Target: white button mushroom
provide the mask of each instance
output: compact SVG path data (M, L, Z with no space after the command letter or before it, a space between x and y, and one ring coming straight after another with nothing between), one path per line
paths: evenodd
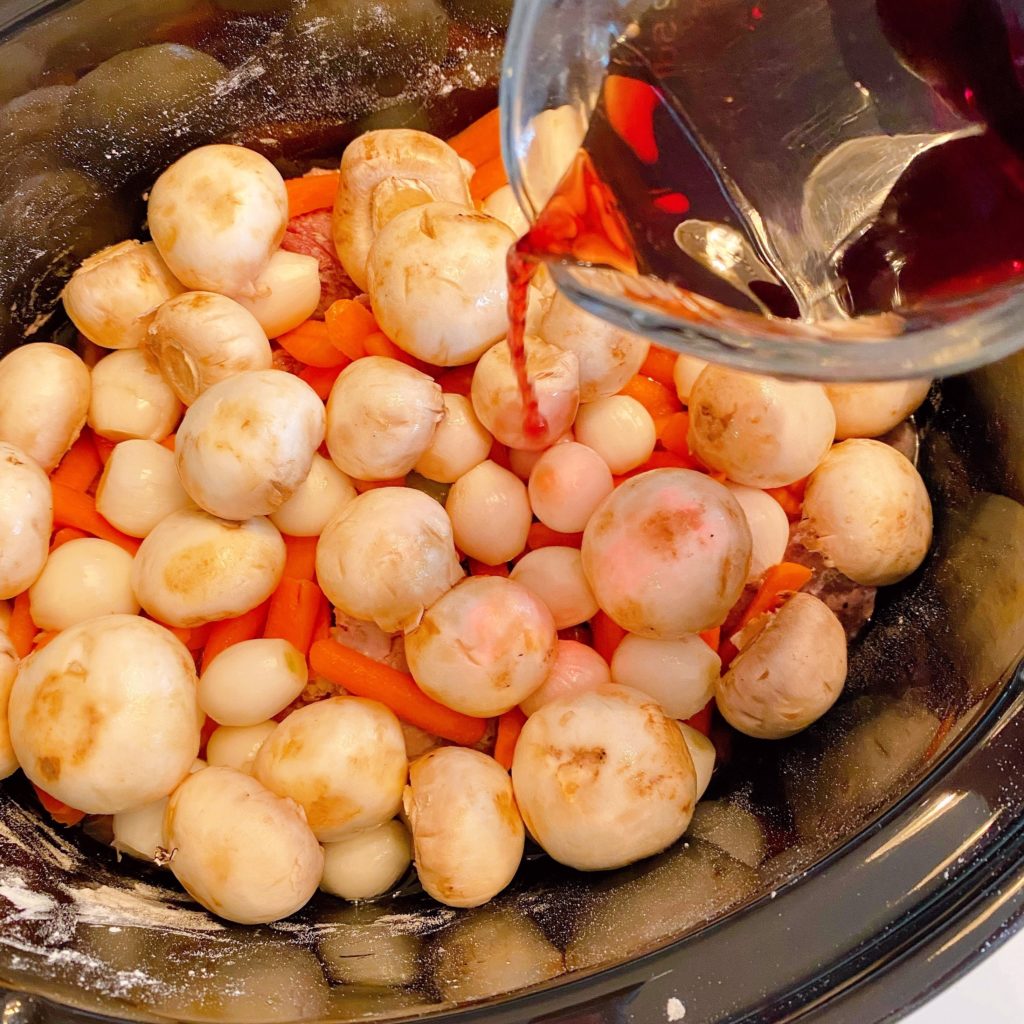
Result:
M752 535L752 554L748 579L752 582L760 579L766 570L782 561L789 543L790 525L786 514L779 502L764 491L729 481L725 484L742 508Z
M705 735L684 722L680 721L678 725L685 741L694 766L696 779L696 800L700 800L709 786L713 773L716 760L716 749L711 740Z
M7 354L0 362L0 440L15 445L47 471L52 470L75 441L85 423L89 408L91 385L89 370L76 354L57 344L37 342L23 345Z
M557 636L552 616L543 602L524 587L506 578L481 576L464 580L427 610L418 628L406 637L406 654L411 672L417 684L434 699L462 713L479 717L491 717L509 710L540 687L555 661Z
M201 508L222 518L240 520L271 513L287 501L306 478L325 433L325 406L311 387L296 376L278 369L240 373L206 389L187 410L175 439L176 462L184 489Z
M11 739L8 711L10 694L17 675L19 660L10 638L4 633L0 633L0 779L7 778L18 769L19 763Z
M526 433L524 407L507 340L496 344L481 357L473 374L471 397L476 415L488 431L502 443L516 449L537 450L549 447L571 429L579 404L578 361L574 353L561 350L537 337L527 336L525 340L527 374L532 383L539 410L547 427L537 435Z
M513 473L487 459L459 478L450 489L445 508L451 520L455 542L459 550L470 557L491 565L506 562L520 554L525 547L532 518L526 487Z
M811 534L808 543L818 548L830 563L857 583L867 586L882 586L900 581L920 566L930 546L932 534L931 504L924 483L913 464L902 454L879 440L845 440L830 451L808 482L803 509L805 529Z
M744 734L761 739L781 739L801 731L818 719L835 703L843 688L847 671L847 649L845 631L834 613L820 600L809 594L797 593L782 606L734 660L720 681L716 696L718 709L729 724Z
M29 590L30 611L33 622L41 629L58 631L100 615L121 614L131 615L139 613L139 606L131 587L133 556L117 545L105 540L94 538L79 538L64 544L50 555L42 572Z
M422 887L435 899L449 906L470 907L482 905L503 890L512 880L521 861L526 836L508 775L496 761L481 752L459 747L445 747L426 754L411 764L409 785L405 792L404 806L412 832L415 865Z
M415 471L430 480L443 483L453 483L487 458L494 440L479 421L468 398L457 394L443 394L442 398L444 409L443 417L437 426L430 444L415 464Z
M112 814L138 807L167 795L184 778L197 755L200 740L195 671L189 651L162 626L137 616L113 615L92 619L67 629L22 664L10 696L9 715L12 742L20 764L31 781L66 804L91 814Z
M294 801L277 797L250 776L229 768L211 767L190 776L171 796L164 822L164 845L170 857L169 864L176 878L195 900L216 915L243 924L268 923L288 916L303 906L315 892L323 870L323 852Z
M315 312L321 297L321 285L318 260L312 256L280 249L274 253L265 269L254 281L254 297L240 296L238 300L256 319L268 338L275 338L298 326Z
M929 392L932 383L930 379L906 381L832 384L824 386L836 416L836 440L844 440L850 438L872 438L880 436L898 425L919 407Z
M350 480L329 460L315 453L308 474L305 479L285 502L270 514L270 519L281 532L293 536L311 537L320 535L328 523L358 494Z
M521 710L528 716L554 700L566 697L610 683L611 679L608 663L592 648L577 641L559 639L554 663L544 683L520 704Z
M687 719L698 713L713 699L721 668L721 659L699 636L691 635L672 640L660 640L628 634L615 649L610 666L612 680L617 684L633 688L654 698L669 716L676 719Z
M158 369L151 365L140 349L113 351L97 363L92 371L92 389L88 415L89 426L99 435L115 442L135 438L161 441L174 431L182 412L182 405Z
M582 532L596 508L613 490L612 474L605 460L594 450L575 441L553 446L541 455L530 474L529 481L530 503L538 519L553 530L565 533Z
M255 725L239 727L221 726L214 730L207 741L206 758L209 766L229 767L245 773L251 773L257 755L264 742L277 727L277 722L267 721Z
M388 892L403 876L408 869L412 858L411 836L405 826L399 820L391 820L370 829L361 830L324 846L325 862L320 888L324 891L347 900L370 899Z
M265 269L283 237L288 217L287 193L281 175L267 159L251 150L229 145L208 145L192 150L165 170L153 185L148 202L148 222L154 243L174 276L189 288L251 297L256 294L255 282Z
M320 841L330 842L357 831L373 827L393 818L400 808L408 768L404 740L398 720L388 708L374 701L348 695L321 700L292 712L264 742L254 764L253 776L271 791L294 800L304 809L309 826Z
M579 409L574 426L576 440L596 451L607 464L613 474L622 474L641 465L650 458L656 443L656 427L650 414L644 406L631 396L615 395L586 404Z
M557 629L564 629L589 620L598 612L598 605L584 573L580 552L576 548L561 546L548 546L530 552L523 556L512 570L510 578L524 586L541 599L551 612Z
M202 710L220 725L254 727L282 711L298 697L309 680L305 657L287 640L272 638L258 638L237 643L216 655L204 669L199 681L198 700Z
M266 519L257 517L242 523L218 519L198 509L184 509L165 518L144 539L133 564L132 586L142 608L156 619L175 627L188 627L239 615L259 605L276 589L284 570L285 546L277 529Z
M143 342L151 314L165 301L184 290L167 267L153 243L130 240L103 249L84 260L65 286L62 297L66 312L78 330L96 345L111 349L136 348Z
M211 385L245 371L271 369L272 351L264 329L248 309L229 297L206 291L193 291L182 294L163 304L152 319L143 346L182 403L189 405Z
M47 559L53 514L50 482L37 463L13 445L0 441L0 599L15 597L30 586L40 574Z
M367 289L367 263L374 237L395 214L417 199L449 202L472 208L472 202L465 173L457 153L443 141L427 133L409 129L385 129L364 133L349 144L342 155L339 187L333 210L333 238L342 265L358 288Z
M517 238L523 237L529 229L529 221L521 209L510 185L505 185L490 194L483 202L482 207L487 214L500 220L510 228Z
M130 439L114 446L96 488L96 509L115 527L131 537L143 538L168 515L193 505L181 484L173 452L157 442L144 439Z
M707 465L726 474L731 480L754 487L765 488L785 486L808 475L825 456L835 436L835 415L822 385L812 383L787 382L709 364L694 383L690 398L689 448Z
M443 508L434 500L414 489L390 487L371 490L352 500L325 529L317 544L316 571L318 582L330 601L353 618L374 622L387 633L412 628L419 622L423 612L464 576L453 542L451 524Z
M403 476L411 470L428 449L444 412L441 388L428 376L396 360L373 356L357 360L343 370L333 385L327 404L327 445L333 461L346 474L358 480L387 480Z
M582 870L604 870L622 866L664 850L685 832L696 803L696 773L681 731L651 698L625 687L607 686L548 703L528 718L516 746L512 769L513 788L527 829L548 854L561 863Z
M546 342L577 355L579 370L580 402L585 403L616 394L639 370L647 356L651 344L646 339L626 331L583 310L560 293L556 293L540 324L540 335Z
M752 544L750 531L740 505L724 486L698 472L682 469L662 469L644 473L625 481L601 504L586 526L582 547L583 567L600 607L626 631L659 639L672 639L720 625L742 592L748 575Z
M677 395L681 402L685 405L689 405L691 392L694 384L708 363L700 358L681 353L677 358L673 371L673 379Z

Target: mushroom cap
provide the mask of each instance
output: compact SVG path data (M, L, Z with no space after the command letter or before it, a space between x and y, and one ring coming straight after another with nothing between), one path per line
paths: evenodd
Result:
M879 437L898 425L919 407L927 395L932 383L930 379L904 381L828 384L825 389L836 415L836 440Z
M47 560L53 516L52 490L47 476L35 461L15 445L0 441L0 599L12 598L24 591L38 578Z

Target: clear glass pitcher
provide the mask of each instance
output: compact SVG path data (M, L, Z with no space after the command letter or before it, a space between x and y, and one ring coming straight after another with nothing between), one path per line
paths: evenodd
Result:
M590 312L664 345L738 367L808 378L864 380L950 374L990 361L1024 346L1024 241L1011 230L1024 209L1024 162L993 128L1004 106L1013 113L1021 91L1012 70L1024 8L1022 0L950 0L936 5L892 0L535 0L517 0L507 43L501 98L504 155L515 196L531 220L536 218L582 144L619 203L641 258L639 276L561 256L546 259L558 287ZM612 110L625 78L638 102ZM791 311L765 300L767 294L785 295ZM971 52L948 49L956 38Z

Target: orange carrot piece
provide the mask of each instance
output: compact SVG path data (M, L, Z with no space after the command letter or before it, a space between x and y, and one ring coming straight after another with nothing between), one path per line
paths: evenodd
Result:
M69 826L75 825L82 821L86 816L85 812L73 808L41 789L33 783L32 785L37 797L44 809L57 823Z
M380 356L394 359L429 375L433 368L428 364L411 355L398 347L395 343L382 332L378 331L364 338L364 347L367 355Z
M8 630L8 635L19 657L23 658L30 654L37 629L31 617L28 591L24 591L14 598Z
M653 417L657 417L680 411L682 406L674 390L649 377L638 374L631 378L620 390L619 394L626 395L633 398L642 404Z
M195 652L201 651L207 643L214 623L204 623L189 630L189 637L186 644L190 651Z
M641 367L640 374L653 379L675 393L674 370L678 354L671 350L652 344L647 357Z
M670 414L662 420L658 434L658 439L666 450L682 457L690 457L691 453L688 443L689 421L689 414L685 411Z
M237 643L258 638L262 635L267 616L269 601L265 601L255 608L236 617L215 622L211 627L207 641L202 653L202 670L205 670L216 656Z
M288 199L288 213L289 219L314 211L333 207L340 179L340 172L329 172L312 174L301 177L286 179L285 183Z
M401 477L391 479L375 481L366 481L351 479L357 493L361 494L371 490L386 487L401 487L405 485L405 477Z
M775 499L782 507L791 521L799 520L802 515L802 509L808 478L804 478L784 487L766 489L766 493Z
M314 643L320 640L324 640L329 638L333 623L332 618L332 609L330 603L325 596L321 595L321 600L314 626L312 639Z
M717 653L720 645L721 631L721 627L716 627L712 629L702 631L698 634L710 648Z
M299 537L288 535L282 535L286 546L286 559L283 577L298 580L315 580L315 560L318 537Z
M484 115L449 140L449 145L463 158L478 166L500 155L500 110L496 108Z
M299 580L284 578L270 600L263 637L282 639L287 641L305 656L309 650L321 603L321 591L315 583L304 579Z
M472 379L475 369L475 364L457 367L443 371L436 378L437 382L445 393L456 394L466 397L470 396Z
M36 651L43 648L59 635L59 631L41 631L34 638L32 650Z
M172 626L153 618L154 622L169 632L184 645L191 650L193 650L192 629L185 627L178 627Z
M590 621L594 648L609 664L615 651L628 632L616 623L604 611L599 611Z
M344 367L351 360L329 340L327 324L323 321L310 319L284 334L278 336L275 340L287 353L300 362L310 366L321 368Z
M206 716L205 720L201 728L199 756L205 758L206 755L208 742L214 731L220 726L211 716Z
M553 546L573 547L579 549L582 544L583 533L562 533L554 530L540 522L533 522L528 529L527 547L531 550Z
M655 451L646 462L619 476L612 477L616 486L633 477L654 469L671 468L686 468L704 471L702 463L692 455L680 455L674 452L666 451Z
M96 537L113 542L134 556L141 542L136 539L129 537L113 527L96 511L95 502L92 497L55 482L52 484L53 498L53 521L56 526L73 527Z
M176 438L176 434L172 434L159 442L162 446L173 452L175 451Z
M474 200L481 202L508 183L508 176L500 154L478 166L470 182L470 193Z
M365 355L364 339L380 330L371 311L360 302L354 299L340 299L331 304L325 314L325 321L329 342L351 360L355 360Z
M709 702L705 707L695 715L685 721L685 723L706 736L710 735L712 720L713 702Z
M520 708L516 707L498 717L498 722L494 754L494 758L507 770L511 769L515 748L527 717Z
M507 564L503 563L498 565L490 565L474 559L469 559L469 571L471 576L494 576L509 577L510 571Z
M511 466L508 447L493 439L492 444L488 457L492 461L499 465L503 468L511 471Z
M104 466L117 443L97 434L93 434L93 439L97 452Z
M51 480L79 491L86 491L98 475L103 465L90 431L82 433L62 459L51 475Z
M479 742L485 733L486 721L459 713L431 699L417 686L410 675L371 659L330 639L313 642L310 652L310 664L314 672L354 694L379 701L387 706L401 719L434 734L462 745L471 746Z
M51 542L50 549L50 554L64 544L77 539L83 539L91 536L84 531L72 528L63 528L56 531Z
M340 365L335 367L325 368L310 366L305 366L298 372L297 376L310 386L322 400L326 402L337 378L345 367Z

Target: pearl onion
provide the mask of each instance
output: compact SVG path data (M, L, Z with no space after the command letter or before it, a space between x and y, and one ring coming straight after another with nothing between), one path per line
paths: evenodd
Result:
M482 206L484 211L490 216L496 218L506 224L519 239L529 231L529 222L518 203L510 185L505 185L491 193L483 202Z
M175 440L176 462L183 486L193 500L212 515L238 520L271 513L282 505L306 479L325 430L324 405L309 385L285 371L266 370L241 373L208 388L187 410Z
M537 450L508 449L508 457L511 470L522 480L527 481L534 467L539 460L550 448ZM574 441L573 432L569 431L554 442L556 446Z
M13 687L9 708L11 737L19 762L30 780L58 799L89 814L112 814L138 807L167 795L185 776L199 751L199 714L195 695L196 679L192 658L186 648L162 626L137 616L111 615L89 620L65 630L24 662Z
M189 406L210 386L244 371L271 369L272 353L265 331L249 310L231 298L211 292L194 291L185 293L163 304L157 311L149 327L144 344L145 349L181 402Z
M310 470L305 479L285 502L270 515L271 520L283 533L293 536L315 537L321 535L327 524L358 494L350 480L329 460L314 454Z
M575 421L574 430L577 441L593 449L606 463L613 474L622 474L646 462L652 454L656 441L656 430L652 417L642 405L630 396L615 395L589 403L580 408Z
M627 686L646 694L659 702L666 714L675 719L687 719L698 713L713 699L721 670L721 659L700 637L691 635L672 640L659 640L628 634L615 650L610 667L612 680L619 685Z
M139 607L131 587L132 556L116 544L96 538L81 538L65 543L51 554L41 574L29 590L31 617L36 626L45 630L61 630L100 615L119 614L137 615Z
M231 726L253 726L265 721L280 712L295 700L306 686L308 676L305 658L292 644L282 639L260 638L240 642L219 653L204 670L199 682L198 699L202 710L219 724Z
M526 588L506 578L481 576L465 580L427 610L419 627L406 637L406 654L411 672L418 686L434 699L462 713L482 717L491 717L510 710L542 685L554 661L557 637L553 620L546 606Z
M588 620L598 612L598 606L585 576L579 551L573 547L550 546L529 552L518 561L511 574L511 578L526 587L544 602L552 614L556 629L564 629Z
M17 347L0 360L0 440L15 445L48 472L54 468L79 435L89 410L91 383L89 372L83 361L71 351L56 344L36 342Z
M826 454L835 436L835 415L822 385L799 382L785 382L710 364L700 375L691 390L689 440L690 449L709 466L748 486L765 488L785 486L810 474Z
M682 721L678 725L685 741L694 766L696 778L696 800L700 801L709 786L713 773L716 760L716 750L711 740L702 733Z
M554 860L580 870L604 870L622 866L664 850L682 835L690 821L696 799L696 774L683 737L675 722L665 716L655 702L639 692L619 686L606 686L546 704L526 721L515 750L511 773L516 797L528 831Z
M421 885L431 897L449 906L472 907L484 904L509 885L521 861L525 838L523 823L516 805L509 776L496 761L481 752L459 747L444 747L424 755L410 765L410 781L403 801L412 832L415 863Z
M280 249L273 253L267 266L254 282L254 295L237 299L254 317L268 338L275 338L300 325L314 313L320 301L321 287L317 257Z
M19 764L11 739L8 708L11 691L17 676L19 659L12 642L6 633L0 633L0 779L7 778L18 769Z
M507 340L495 345L481 357L474 372L471 389L473 407L480 421L497 440L513 448L531 450L547 448L571 428L579 403L579 385L578 362L575 354L561 350L539 338L527 336L525 340L527 374L532 382L540 413L546 424L546 429L538 435L526 434L524 430L524 407Z
M393 359L372 356L356 360L339 375L332 388L327 405L327 443L333 462L348 475L360 480L385 480L400 477L411 471L430 446L437 426L445 413L441 389L429 376Z
M609 667L602 656L590 647L576 641L558 639L555 662L544 683L520 704L521 710L528 716L555 700L611 683Z
M36 462L14 445L0 442L0 599L15 597L31 585L39 575L47 561L52 523L52 494L49 480Z
M740 505L725 487L701 473L682 469L659 469L626 480L599 507L586 526L582 547L583 567L600 607L623 628L639 635L670 640L719 625L740 596L748 575L752 538Z
M162 303L184 290L167 267L153 243L129 240L104 248L86 259L75 271L65 287L62 296L66 312L79 331L94 344L113 349L136 348L143 343L150 316Z
M171 796L164 823L165 846L172 854L169 864L175 876L192 897L214 914L241 924L267 923L289 916L305 904L316 890L323 868L323 852L306 823L301 809L293 801L275 796L251 777L228 768L208 768L189 777Z
M488 459L460 477L451 487L445 506L451 520L455 543L462 552L489 565L496 565L510 560L522 552L525 547L532 517L526 487L515 475Z
M608 465L598 453L582 444L571 442L554 446L541 455L529 477L529 494L531 506L538 519L553 530L565 533L581 532L599 504L613 489L612 475Z
M193 505L181 484L175 463L174 453L155 441L143 439L130 439L114 446L96 488L96 509L115 527L131 537L143 538L168 515Z
M157 441L163 440L173 431L181 416L182 405L159 371L149 364L143 352L137 349L114 351L97 363L92 372L92 392L88 415L89 426L99 435L113 441L141 438Z
M689 405L691 392L694 384L708 363L700 358L684 354L679 354L673 369L673 379L678 398L685 405Z
M390 632L412 628L419 622L424 611L464 576L453 543L451 522L436 501L411 488L390 487L371 490L355 498L329 523L318 541L316 555L317 580L329 600L352 618L375 622L383 631Z
M132 586L142 608L155 618L172 626L187 627L239 615L261 604L276 589L284 571L285 547L280 535L269 521L259 517L240 523L217 519L198 509L185 509L167 517L145 537L136 555L132 575Z
M235 145L207 145L190 151L163 172L152 187L148 204L148 223L155 244L172 273L189 288L235 295L255 296L255 283L283 238L288 216L288 197L281 175L265 157Z
M238 727L221 726L214 730L207 741L206 754L207 763L212 766L229 767L245 773L251 773L256 757L264 742L277 727L277 722L267 721L255 725Z
M898 425L918 408L929 392L932 380L926 379L908 381L832 384L824 387L836 417L836 440L878 437Z
M290 797L303 807L310 827L320 841L334 841L354 832L379 825L395 816L400 806L408 768L402 731L396 716L381 703L344 695L319 701L292 712L263 744L254 764L253 776L279 796Z
M353 833L324 847L325 861L320 887L324 891L347 900L369 899L386 893L402 878L408 869L412 858L411 836L401 821L391 820L375 827Z
M415 470L428 479L443 483L453 483L487 458L493 439L477 418L469 398L456 394L443 394L444 414L436 429L430 444L414 466Z
M734 496L744 512L752 537L752 553L748 581L753 582L760 580L766 570L783 560L789 541L789 521L785 512L777 501L764 491L727 481L726 486Z

